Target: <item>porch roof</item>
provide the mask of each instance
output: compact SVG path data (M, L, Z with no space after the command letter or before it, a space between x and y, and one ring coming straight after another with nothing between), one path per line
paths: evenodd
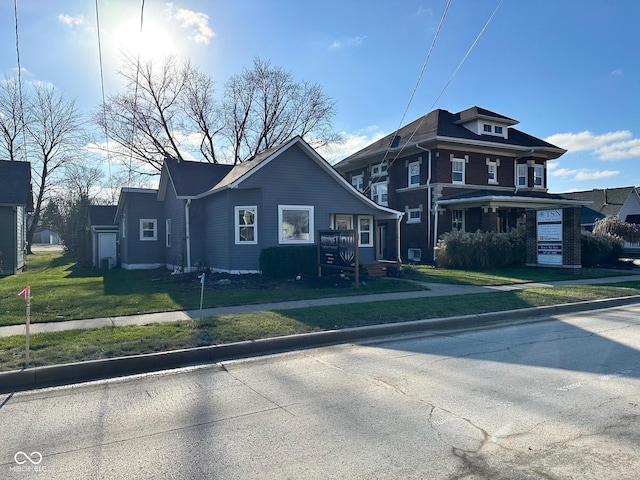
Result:
M502 191L474 190L454 195L444 197L435 202L439 207L452 208L471 208L478 207L497 208L501 207L506 208L527 208L546 207L579 206L590 204L590 201L568 199L560 195L543 192L526 192L510 193Z

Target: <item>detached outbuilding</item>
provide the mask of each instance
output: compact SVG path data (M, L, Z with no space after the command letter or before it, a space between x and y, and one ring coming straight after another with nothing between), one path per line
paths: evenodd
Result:
M0 275L11 275L23 271L26 267L27 225L27 214L33 210L31 188L31 167L29 162L11 161L0 161Z

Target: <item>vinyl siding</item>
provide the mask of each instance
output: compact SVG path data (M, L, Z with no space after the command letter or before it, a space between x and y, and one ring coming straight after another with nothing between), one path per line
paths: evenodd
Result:
M155 194L147 193L129 193L125 211L126 229L126 238L121 240L121 245L126 244L125 248L121 248L122 254L122 263L129 265L165 265L165 251L165 226L162 208ZM140 241L140 219L155 219L157 227L157 239Z
M10 275L15 273L17 267L16 260L16 253L17 249L16 242L16 228L15 217L16 219L15 207L9 206L2 206L0 209L0 252L2 252L2 256L0 256L0 260L2 264L0 275Z
M167 189L163 206L165 220L162 221L162 229L164 233L160 241L161 245L164 249L165 255L164 260L166 265L186 267L186 236L185 213L185 200L176 198L175 192L171 184ZM166 219L171 219L171 246L166 248Z

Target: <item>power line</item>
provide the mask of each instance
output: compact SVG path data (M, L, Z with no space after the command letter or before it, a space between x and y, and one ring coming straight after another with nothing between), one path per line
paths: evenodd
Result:
M17 0L14 0L15 37L17 61L17 71L18 87L20 110L20 120L22 124L23 145L24 155L24 160L27 160L26 126L24 112L23 95L21 77L21 67L19 43L18 13L17 4Z
M103 65L100 30L99 9L98 4L98 0L95 0L96 20L97 39L98 45L99 63L102 103L102 109L107 156L108 171L109 179L109 186L111 187L112 183L111 160L111 155L109 145L109 140L107 128L106 106L105 97Z
M415 85L403 114L397 128L394 133L399 131L402 125L422 79L424 72L429 61L448 11L452 0L448 0L444 10L437 29L429 49ZM391 147L391 142L390 142L380 163L380 166L384 164ZM367 187L363 189L364 193L368 191L372 184L372 179L369 179Z
M431 111L451 83L474 48L501 6L504 0L500 0L500 1L483 27L480 31L453 73L429 109ZM404 149L410 142L424 122L426 116L425 114L402 147L397 153L395 157L391 162L392 163L400 156Z

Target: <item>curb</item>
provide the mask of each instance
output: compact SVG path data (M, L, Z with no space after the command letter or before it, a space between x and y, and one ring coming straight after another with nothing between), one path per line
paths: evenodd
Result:
M509 322L515 323L514 318L520 321L540 321L543 317L623 306L640 302L640 295L624 297L486 313L357 327L254 340L154 353L30 368L5 372L0 372L0 394L131 375L250 357L291 350L316 347L369 338L430 330L459 329L495 326Z

